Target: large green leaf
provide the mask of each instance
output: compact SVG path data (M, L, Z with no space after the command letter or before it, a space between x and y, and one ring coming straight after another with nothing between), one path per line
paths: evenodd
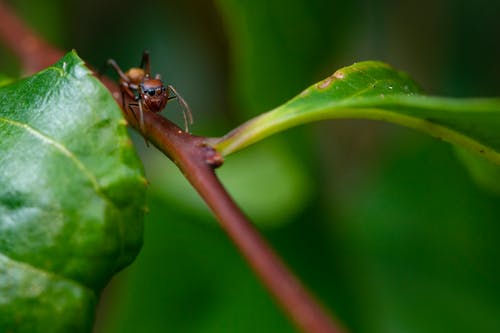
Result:
M460 99L429 97L421 94L417 85L406 75L381 62L366 61L339 70L324 80L310 87L288 102L247 122L224 137L210 141L224 156L241 149L270 135L294 126L321 119L361 118L387 121L417 129L444 140L454 143L483 156L497 164L500 164L500 99Z
M141 165L127 135L126 125L116 104L109 93L92 75L75 53L71 52L53 66L31 77L0 87L0 332L85 332L90 330L97 295L114 273L131 263L142 245L145 182Z

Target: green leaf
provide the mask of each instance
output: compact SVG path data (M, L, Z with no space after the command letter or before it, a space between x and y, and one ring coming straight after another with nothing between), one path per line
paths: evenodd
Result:
M113 98L85 66L75 53L71 52L53 66L31 77L0 87L0 332L88 332L91 328L97 295L114 273L131 263L140 249L142 242L145 182L141 165L127 135L126 124Z
M430 97L422 95L417 85L405 74L397 71L384 63L373 61L366 61L339 70L325 80L313 85L288 102L247 122L223 137L209 140L223 155L228 155L273 134L291 127L318 120L329 119L360 118L386 121L413 128L460 146L481 155L497 164L500 164L500 99L461 99Z

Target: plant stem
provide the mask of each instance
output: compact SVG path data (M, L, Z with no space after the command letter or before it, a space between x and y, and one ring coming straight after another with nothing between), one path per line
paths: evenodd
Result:
M206 138L192 135L183 131L168 120L151 112L144 112L144 126L142 135L172 160L202 197L216 216L221 226L280 305L301 331L309 333L340 333L345 331L319 304L299 281L288 269L242 212L229 195L216 176L214 169L222 164L222 159L218 153L205 142ZM61 51L51 46L33 32L0 1L0 38L20 57L24 71L33 72L52 64L63 55ZM118 101L121 95L117 84L107 79L102 79L103 83L108 87ZM141 128L132 114L126 110L122 110L130 125L141 133Z
M145 135L156 147L170 156L212 210L218 219L222 227L238 248L266 287L289 316L303 332L332 333L346 332L325 311L288 269L246 217L231 198L216 176L214 170L207 161L206 154L213 150L205 145L205 138L192 136L182 131L168 120L149 112L145 116Z
M65 54L57 49L52 47L33 31L29 28L4 4L3 0L0 0L0 37L8 47L10 47L19 58L21 62L22 69L28 74L30 74L49 66L53 64Z

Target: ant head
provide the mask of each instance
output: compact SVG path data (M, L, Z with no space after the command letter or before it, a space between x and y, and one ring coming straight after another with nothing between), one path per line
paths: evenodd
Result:
M152 79L147 76L144 77L140 86L140 94L146 108L153 112L159 112L166 106L168 99L168 93L166 88L163 83L160 79Z

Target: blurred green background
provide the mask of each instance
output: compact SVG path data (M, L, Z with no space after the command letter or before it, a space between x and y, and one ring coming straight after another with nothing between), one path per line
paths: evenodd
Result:
M298 275L328 307L334 311L354 333L427 332L500 332L500 197L477 186L450 146L411 130L377 122L355 120L317 123L290 130L228 158L219 173L235 198ZM460 97L500 95L500 2L482 0L412 1L230 0L196 1L122 0L96 1L10 1L29 24L52 43L64 49L75 48L84 60L99 68L110 56L125 68L138 65L143 48L152 51L152 68L178 89L191 106L195 119L192 133L218 137L249 118L277 106L311 84L358 60L379 59L409 73L430 94ZM145 246L134 264L116 276L102 296L95 333L170 332L295 332L200 201L173 165L133 134L151 184L148 196L150 211L145 222ZM14 76L20 73L13 54L0 44L0 72ZM175 103L171 103L164 115L182 124L182 119Z

